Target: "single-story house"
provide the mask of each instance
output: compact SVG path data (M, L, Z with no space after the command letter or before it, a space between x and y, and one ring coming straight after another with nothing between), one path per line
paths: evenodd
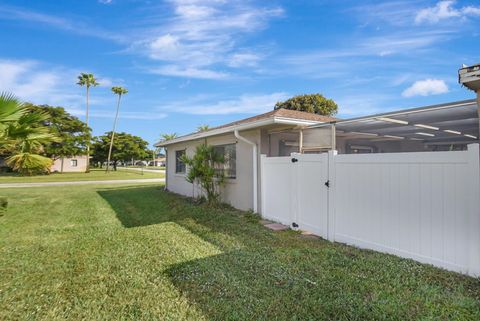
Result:
M339 154L464 150L470 142L478 142L479 119L477 105L474 99L430 106L403 110L345 120L292 110L280 109L213 128L206 131L192 133L169 141L159 142L154 146L166 148L166 190L188 196L198 195L199 191L196 187L186 181L185 176L187 169L181 158L184 154L192 156L197 145L205 143L215 146L226 158L225 168L227 180L222 194L224 201L239 209L250 210L261 213L261 194L259 190L261 185L260 160L261 154L269 157L288 156L292 153L308 154L325 152L329 150L337 150Z
M323 124L335 121L335 118L297 111L282 109L273 111L227 124L204 131L194 133L163 142L159 142L155 146L165 148L167 161L166 176L166 189L176 193L188 196L199 195L194 186L186 181L185 174L188 169L181 160L182 155L192 156L197 145L206 143L214 146L225 155L226 162L224 166L227 177L223 192L224 201L239 209L259 211L260 198L259 187L259 163L261 154L266 154L270 156L288 155L298 149L295 143L298 133L292 131L306 126ZM325 142L325 146L318 146L319 151L330 148L329 142ZM326 132L325 137L329 136L330 129L321 129Z
M54 162L51 168L51 172L85 172L87 165L87 155L80 155L78 156L66 157L62 157L54 160Z

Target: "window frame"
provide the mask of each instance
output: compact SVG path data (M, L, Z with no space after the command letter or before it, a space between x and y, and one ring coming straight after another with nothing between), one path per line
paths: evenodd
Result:
M236 164L237 158L237 144L236 142L234 143L227 143L223 144L213 145L214 149L217 153L219 148L223 148L223 156L226 157L227 146L233 146L234 155L233 164L234 165L233 169L228 167L232 167L231 166L230 162L227 168L226 163L222 164L222 168L217 169L223 171L225 178L231 180L235 180L237 177L237 168Z
M76 159L70 159L70 167L78 167L78 160Z
M178 150L175 150L175 174L179 175L183 175L186 174L186 165L182 160L181 162L180 157L186 155L186 149L182 149ZM180 172L179 170L179 166L182 166L183 168ZM178 153L183 153L179 156L178 157ZM182 164L179 164L180 163Z

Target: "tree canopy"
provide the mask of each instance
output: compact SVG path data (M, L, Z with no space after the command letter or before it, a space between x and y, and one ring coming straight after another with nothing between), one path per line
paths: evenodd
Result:
M49 117L41 125L50 127L52 132L61 140L58 142L53 142L46 146L45 147L45 154L50 157L56 158L63 157L69 157L77 155L82 155L86 153L86 145L90 131L86 124L77 117L70 114L62 107L54 107L46 105L40 105L26 104L26 107L29 111L34 113L39 112L46 113Z
M115 134L112 150L111 160L115 163L119 161L127 161L132 159L145 159L151 156L148 147L148 142L142 139L141 137L122 132ZM96 162L103 162L107 161L110 142L112 132L108 132L101 136L94 137L92 148L92 160Z
M306 94L302 95L295 96L285 101L281 102L277 102L274 109L286 108L285 109L301 111L327 116L331 116L335 115L338 111L338 107L336 103L331 99L326 99L323 95L319 94Z

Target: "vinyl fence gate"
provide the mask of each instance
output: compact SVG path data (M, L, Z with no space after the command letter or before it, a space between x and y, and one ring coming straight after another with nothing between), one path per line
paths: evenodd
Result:
M261 157L261 171L262 217L311 232L326 239L393 254L474 276L480 276L480 177L479 144L470 144L467 151L366 154L347 154L337 155L335 151L321 154L293 154L289 157Z

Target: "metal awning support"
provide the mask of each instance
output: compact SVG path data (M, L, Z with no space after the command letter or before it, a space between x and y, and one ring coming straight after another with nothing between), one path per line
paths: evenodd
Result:
M302 154L303 152L303 129L300 129L299 134L299 153Z
M331 150L336 150L336 127L335 123L332 123L331 126Z

